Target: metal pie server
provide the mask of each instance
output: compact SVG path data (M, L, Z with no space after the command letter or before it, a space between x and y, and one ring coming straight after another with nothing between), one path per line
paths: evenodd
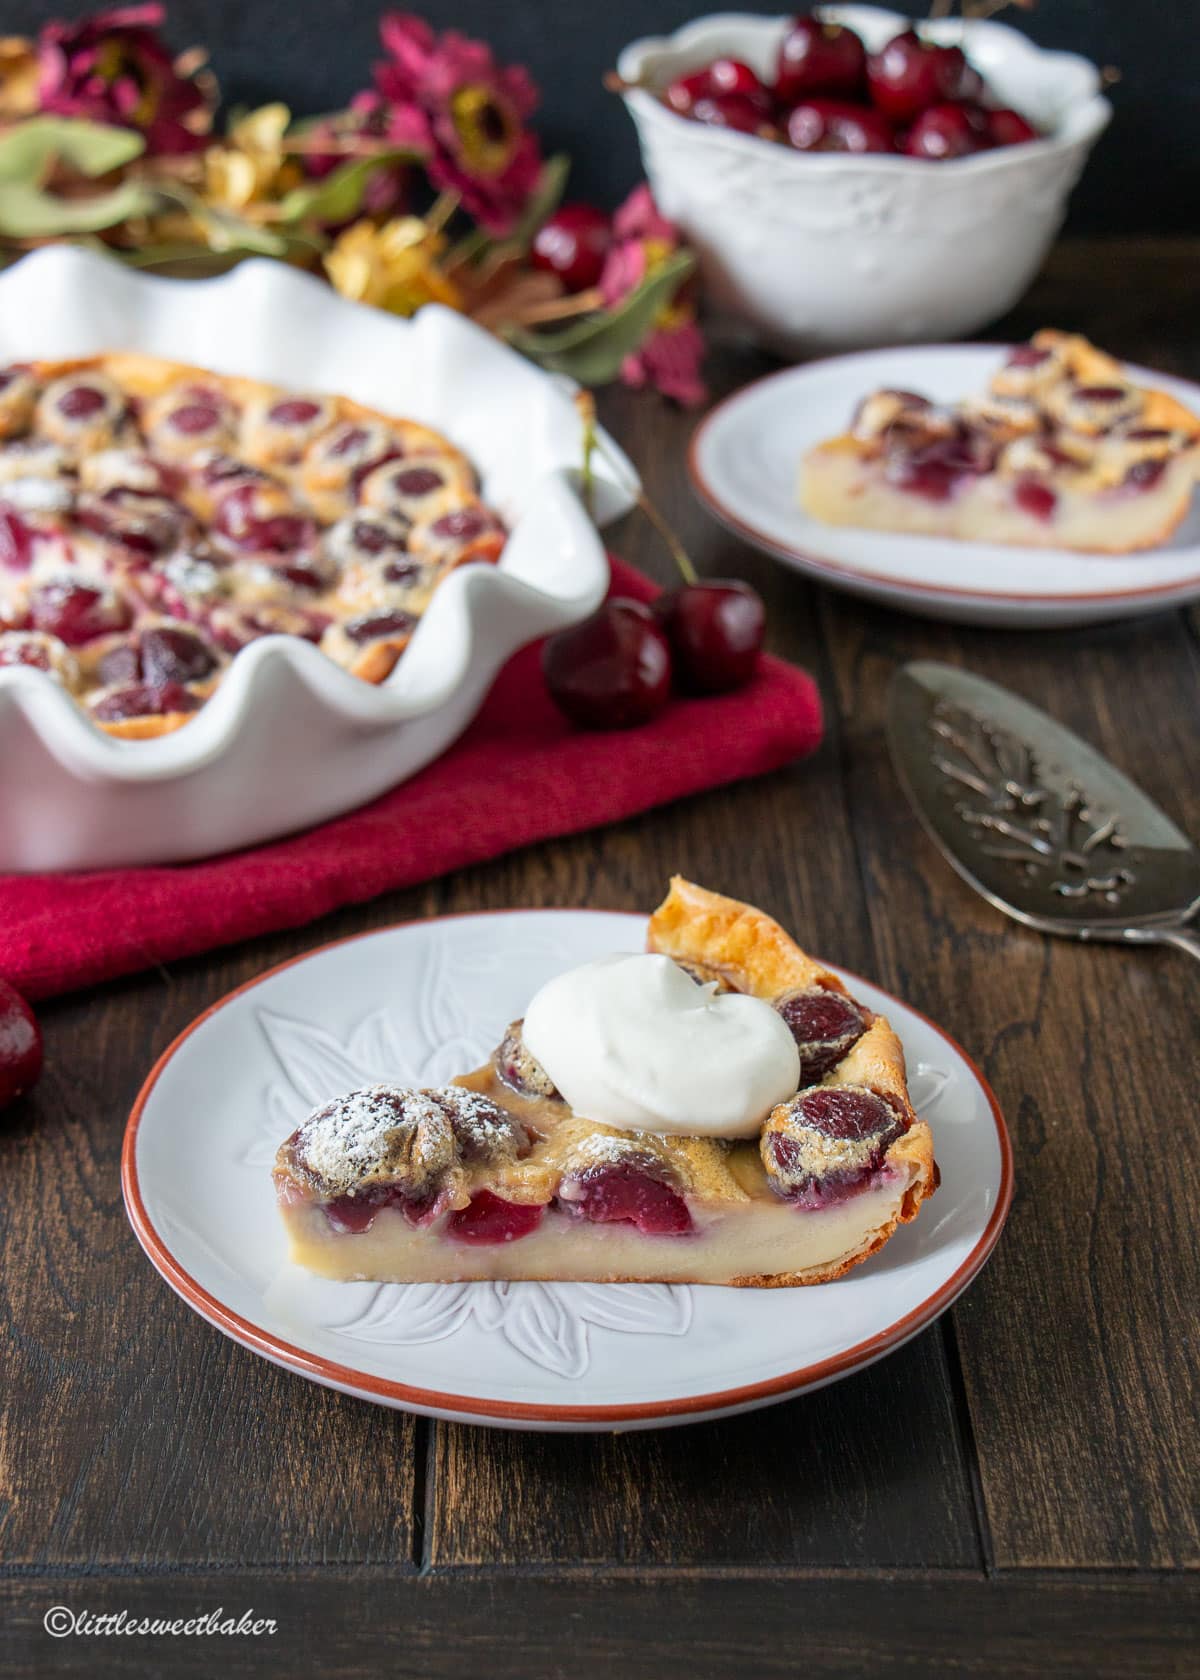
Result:
M959 874L999 910L1039 931L1081 939L1172 944L1200 958L1200 932L1191 924L1200 909L1200 851L1142 791L1085 742L1026 701L993 683L941 662L914 662L896 672L889 694L887 729L890 751L902 784L926 830Z

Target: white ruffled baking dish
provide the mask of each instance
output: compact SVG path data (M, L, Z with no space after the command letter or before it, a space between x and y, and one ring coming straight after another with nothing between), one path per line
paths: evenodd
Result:
M456 313L430 305L409 322L348 302L313 278L266 259L249 261L218 279L187 281L146 277L92 252L48 247L21 260L0 277L0 363L128 348L302 389L333 391L443 430L481 471L483 494L512 529L499 566L471 565L445 579L391 679L376 688L350 676L308 643L288 637L265 637L238 653L213 699L181 730L148 742L115 740L94 726L51 677L25 668L0 670L0 871L56 870L184 861L258 843L348 811L415 773L443 751L473 718L499 668L521 645L585 617L603 597L608 574L603 544L573 488L581 449L580 424L568 389ZM628 509L630 496L598 467L597 518L603 524Z

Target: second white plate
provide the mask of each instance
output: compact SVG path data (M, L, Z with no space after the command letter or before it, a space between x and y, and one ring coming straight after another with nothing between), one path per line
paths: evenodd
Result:
M289 1264L269 1171L278 1145L317 1103L363 1083L438 1084L482 1062L540 985L564 969L611 952L644 948L644 917L587 911L515 911L417 922L327 947L261 977L201 1015L166 1052L142 1091L127 1130L121 1170L127 1210L140 1242L163 1277L202 1317L247 1348L307 1378L378 1403L456 1420L527 1429L602 1430L656 1427L751 1409L833 1381L901 1345L935 1319L976 1275L999 1236L1011 1195L1010 1146L994 1099L975 1067L940 1029L874 986L846 975L861 1000L889 1017L904 1041L914 1102L933 1127L942 1180L939 1194L880 1253L835 1283L798 1289L760 1290L650 1284L344 1284L322 1281Z
M860 398L878 388L905 388L948 402L984 386L1005 354L1002 346L970 344L905 347L825 359L772 375L736 392L706 418L693 437L688 463L696 490L718 518L740 536L820 581L925 616L1019 628L1052 627L1143 614L1200 598L1200 499L1168 543L1155 550L1129 555L1093 555L909 536L825 525L805 513L796 498L799 459L815 443L845 428ZM1168 390L1193 410L1200 410L1200 387L1131 365L1130 378Z

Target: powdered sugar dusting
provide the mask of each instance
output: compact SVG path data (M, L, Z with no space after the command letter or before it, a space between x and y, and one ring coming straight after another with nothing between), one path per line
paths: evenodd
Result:
M378 1085L351 1092L315 1111L298 1131L294 1147L295 1156L329 1196L350 1194L365 1181L387 1174L403 1175L417 1145L422 1159L420 1163L427 1173L441 1154L448 1165L454 1151L453 1138L445 1114L425 1093Z
M526 1150L529 1141L523 1125L484 1095L456 1086L411 1090L381 1084L353 1091L317 1109L301 1126L291 1146L292 1159L327 1198L349 1195L380 1184L403 1186L413 1194L423 1194L463 1160L511 1161Z
M427 1092L449 1118L464 1159L493 1161L513 1160L528 1147L528 1137L524 1127L511 1115L486 1096L462 1087L448 1086Z

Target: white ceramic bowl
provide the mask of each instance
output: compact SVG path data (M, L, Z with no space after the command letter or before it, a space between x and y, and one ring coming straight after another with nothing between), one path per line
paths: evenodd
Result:
M521 645L585 617L603 597L609 575L603 544L572 487L582 442L570 391L467 320L441 307L425 308L410 322L346 302L318 281L272 261L249 261L221 278L197 282L149 278L79 249L47 248L24 259L0 277L0 362L129 348L305 389L332 391L439 428L465 451L481 472L483 492L512 530L499 566L468 565L445 580L391 679L377 688L350 676L312 646L295 638L266 637L238 653L213 699L180 731L150 742L120 741L101 732L49 676L29 669L0 669L0 870L25 871L178 862L253 844L344 813L407 778L443 751L474 716L499 668ZM602 522L627 510L630 497L605 477L598 486L597 513Z
M618 74L632 86L624 97L639 132L645 168L661 210L677 221L698 253L708 295L714 306L748 325L763 342L789 355L965 335L1004 313L1025 291L1063 219L1069 194L1111 113L1096 67L1077 55L1041 51L1019 32L997 23L945 19L922 24L921 31L934 40L959 42L1001 101L1023 111L1049 138L938 164L891 155L800 154L783 145L683 119L648 92L726 52L770 78L787 19L722 13L695 21L668 37L638 40L619 55ZM819 16L851 26L874 51L913 20L867 5L821 7Z

